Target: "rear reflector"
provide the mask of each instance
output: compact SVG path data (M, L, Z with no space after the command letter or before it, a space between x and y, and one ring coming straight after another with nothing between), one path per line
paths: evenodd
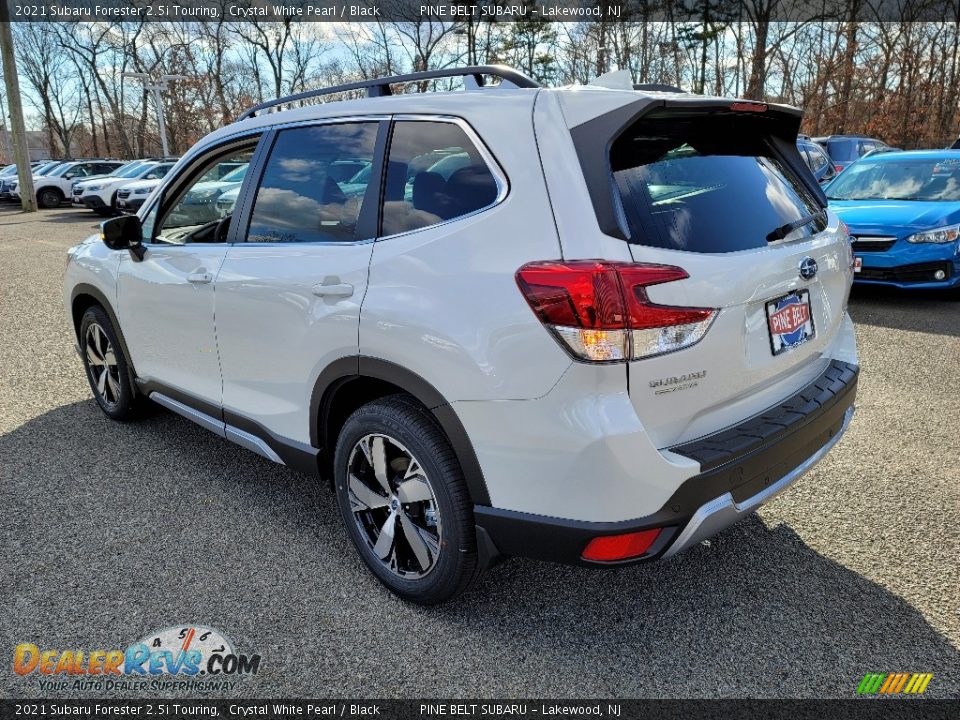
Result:
M516 275L518 285L534 312L575 358L595 362L614 362L640 359L678 350L694 344L704 336L717 313L715 309L667 306L655 304L649 299L646 287L684 279L689 276L683 269L673 266L593 260L577 261L548 261L531 263L521 268Z
M618 535L598 537L591 540L581 555L585 560L607 562L639 557L648 551L661 532L660 528L646 530Z
M844 169L842 165L835 165L835 172L838 173L842 172L843 168Z

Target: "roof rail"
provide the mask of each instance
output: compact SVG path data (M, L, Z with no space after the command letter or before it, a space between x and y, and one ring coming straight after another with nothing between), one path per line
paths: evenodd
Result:
M536 88L541 87L535 80L512 68L502 65L482 65L457 68L424 71L394 76L358 81L295 94L260 103L248 109L237 118L238 121L252 117L269 108L320 96L361 89L367 89L367 97L379 97L391 95L390 85L451 77L463 77L467 90L474 90L484 86L484 76L500 77L502 86L518 88Z

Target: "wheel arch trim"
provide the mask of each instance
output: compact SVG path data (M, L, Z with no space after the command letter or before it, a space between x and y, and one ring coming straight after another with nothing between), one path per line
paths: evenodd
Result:
M310 444L317 448L323 448L323 439L328 435L327 418L337 393L349 382L365 378L383 381L399 387L425 406L447 436L463 473L473 503L477 505L490 505L490 498L484 476L472 444L462 423L450 403L432 384L416 373L390 361L374 357L360 355L341 358L330 363L320 374L313 389L310 402Z
M111 303L100 289L87 283L78 283L71 291L71 300L70 305L72 322L77 343L79 348L80 336L79 318L75 316L75 309L78 298L85 295L92 298L103 308L111 322L127 362L128 367L132 377L137 377L131 354L128 349L120 323Z

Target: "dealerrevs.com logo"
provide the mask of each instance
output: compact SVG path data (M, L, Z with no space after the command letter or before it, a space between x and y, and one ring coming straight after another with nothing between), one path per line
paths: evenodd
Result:
M13 669L17 675L37 678L42 692L92 690L101 692L150 690L229 691L236 687L240 679L259 672L261 655L237 653L232 642L218 630L200 625L183 625L152 633L123 649L45 649L33 643L21 643L14 648Z

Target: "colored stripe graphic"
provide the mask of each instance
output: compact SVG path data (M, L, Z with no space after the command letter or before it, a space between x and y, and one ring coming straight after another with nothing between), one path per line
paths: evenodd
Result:
M897 677L897 674L889 674L879 690L879 694L884 694L888 693L890 688L894 682Z
M933 678L933 673L867 673L857 688L857 694L922 694Z
M918 694L922 693L926 690L927 686L933 678L933 674L928 673L926 674L921 674L920 677L921 679L915 687L913 692Z
M886 674L869 673L866 674L857 691L858 694L872 694L877 692L886 677Z

